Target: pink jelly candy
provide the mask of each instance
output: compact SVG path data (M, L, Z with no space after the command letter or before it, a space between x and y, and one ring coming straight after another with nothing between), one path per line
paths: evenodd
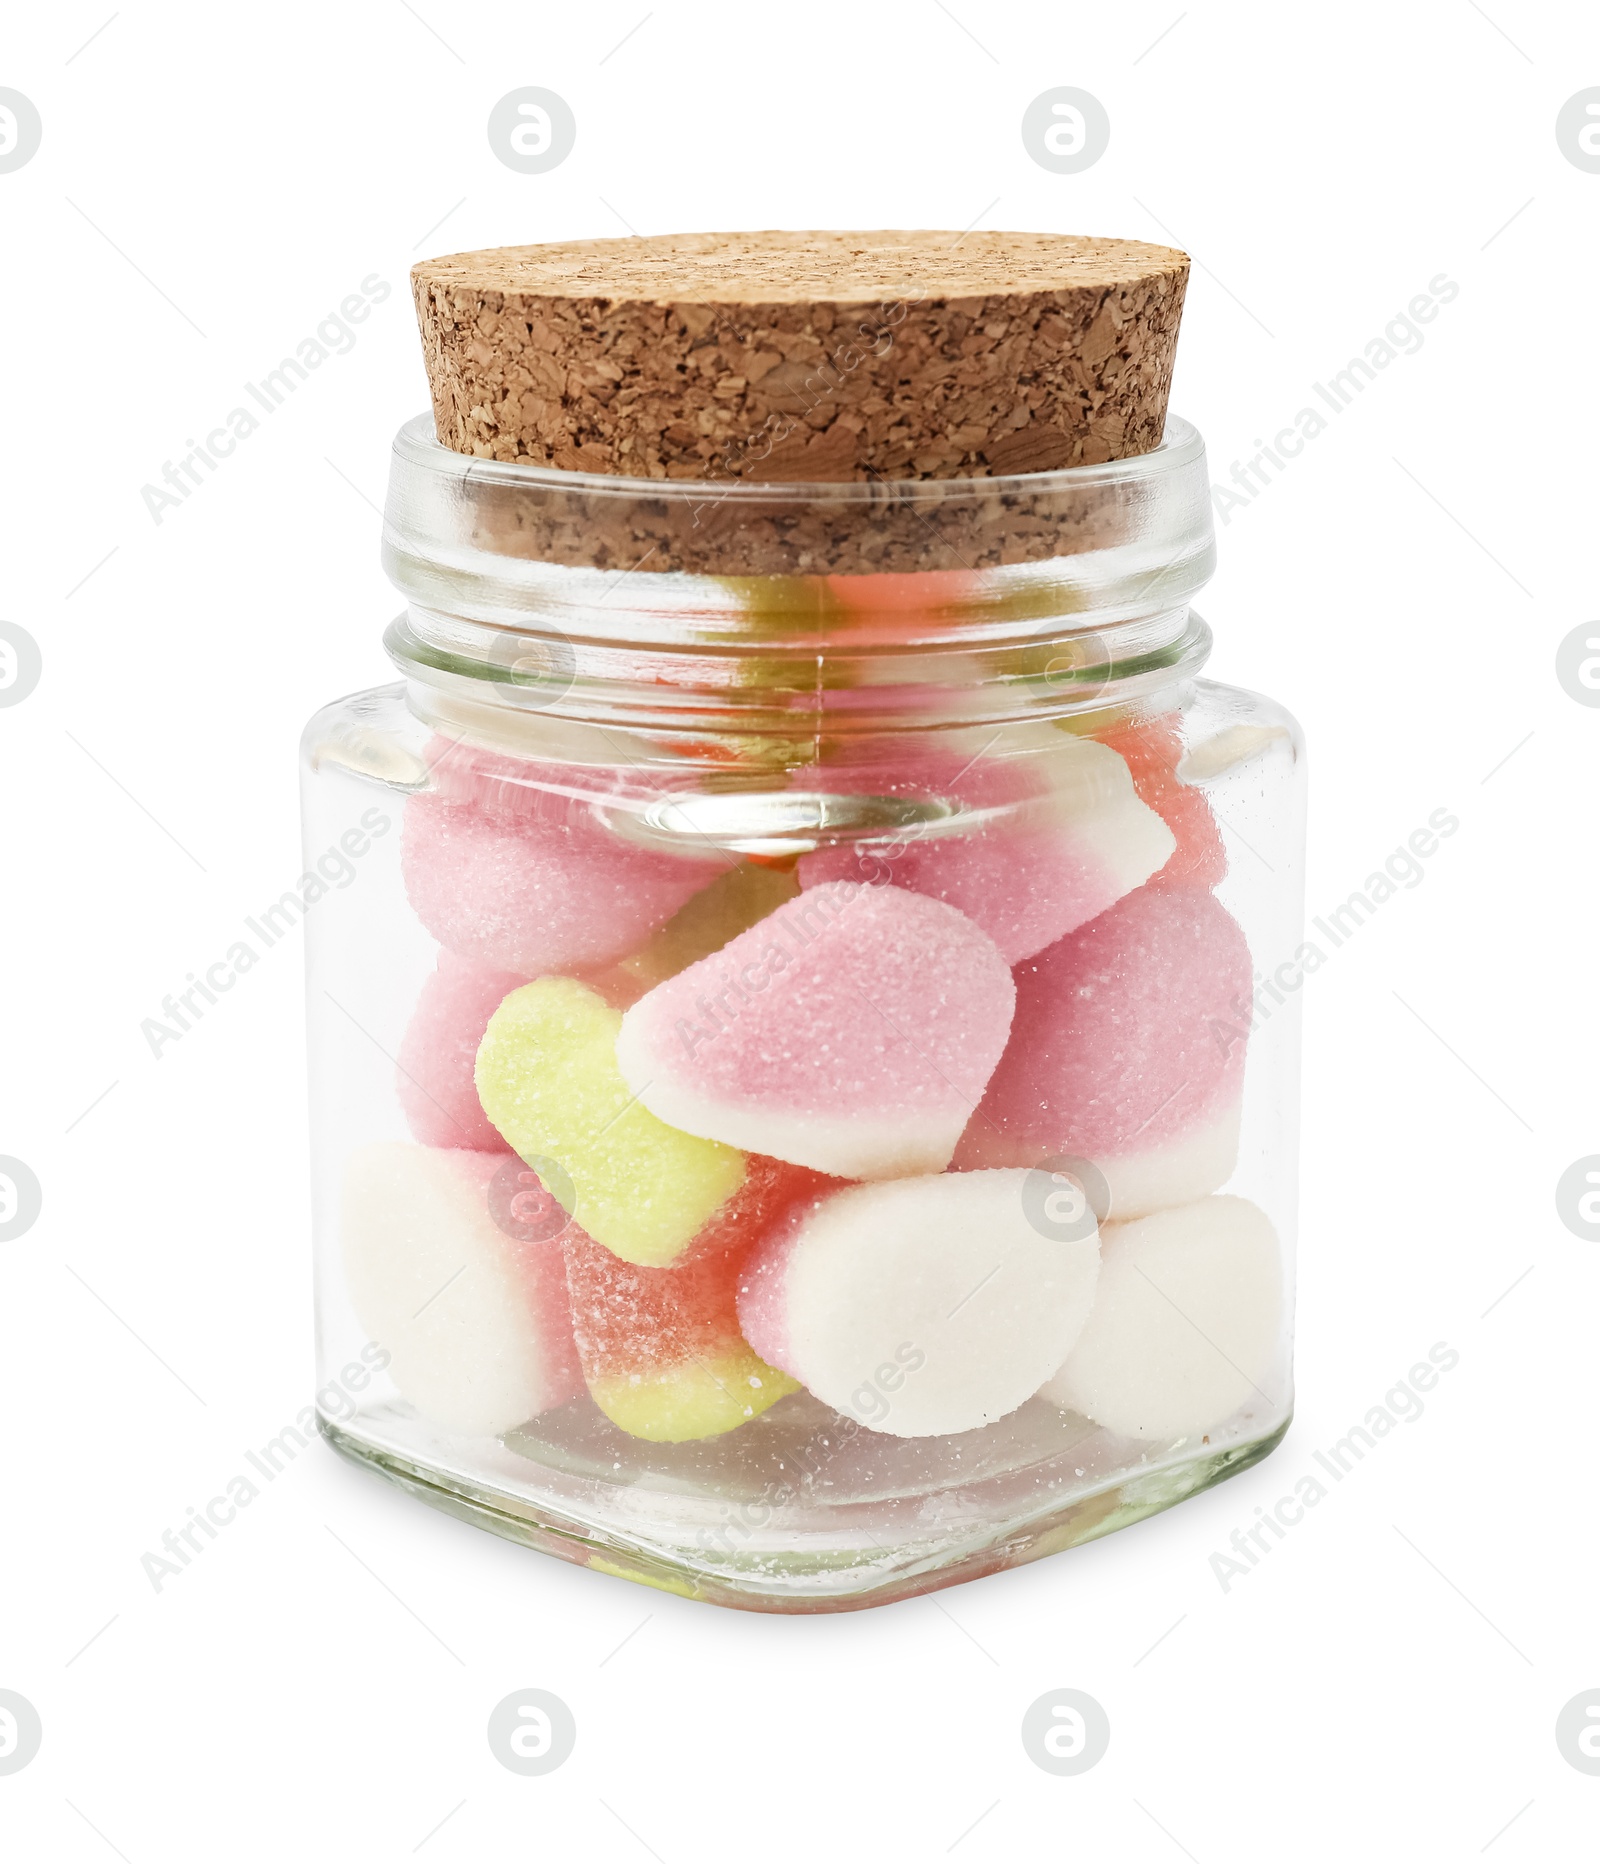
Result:
M829 575L821 579L830 601L850 622L846 636L852 645L883 641L907 642L949 626L949 615L979 595L983 579L977 571L953 570Z
M722 869L716 862L661 853L626 840L602 821L596 805L631 794L620 776L594 773L580 793L557 793L536 781L542 767L449 745L433 763L435 787L408 798L403 824L402 867L409 901L432 936L458 955L523 976L609 964L637 947Z
M1182 781L1176 772L1184 752L1180 714L1167 713L1127 726L1100 739L1125 759L1139 797L1158 813L1176 838L1176 850L1154 879L1162 886L1194 884L1213 888L1227 875L1227 857L1217 821L1203 790Z
M400 1048L395 1086L413 1136L421 1145L491 1152L505 1150L504 1142L482 1110L474 1081L474 1059L489 1019L504 997L527 980L518 975L484 966L442 949L435 969L425 984Z
M655 1116L680 1130L845 1178L884 1178L943 1169L1005 1045L1016 995L1011 976L992 940L957 909L910 891L842 882L812 888L724 947L653 989L625 1013L615 1055L629 1086Z
M563 1238L577 1349L590 1396L612 1422L637 1438L674 1442L716 1436L747 1423L796 1388L795 1381L762 1361L740 1334L735 1302L744 1250L723 1250L667 1269L624 1262L573 1226Z
M1174 851L1174 835L1154 810L1139 798L1123 758L1095 740L1064 737L1047 757L958 759L948 752L900 762L894 767L821 768L796 774L795 783L830 793L930 796L952 802L978 817L977 825L954 833L935 821L891 844L859 848L844 844L817 850L799 862L802 887L842 879L879 879L953 904L990 934L1010 964L1031 956L1096 916L1162 867ZM1001 812L985 824L981 812Z
M1199 888L1144 887L1017 970L1016 1033L956 1154L958 1169L1041 1164L1053 1157L1088 1160L1106 1180L1110 1215L1120 1220L1207 1195L1227 1179L1235 1163L1252 980L1250 953L1242 929L1210 893Z

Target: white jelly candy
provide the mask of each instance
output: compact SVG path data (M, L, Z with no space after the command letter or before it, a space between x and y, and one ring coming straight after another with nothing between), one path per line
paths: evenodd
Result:
M1094 1298L1099 1248L1092 1215L1065 1234L1039 1212L1028 1170L996 1170L912 1178L850 1188L819 1199L753 1253L741 1282L738 1311L744 1337L765 1361L788 1372L822 1401L876 1431L906 1438L975 1430L1018 1409L1061 1362L1080 1333Z
M512 1156L388 1143L360 1149L349 1161L344 1188L342 1234L345 1273L352 1306L373 1341L387 1349L394 1385L425 1419L465 1436L495 1436L577 1395L584 1388L572 1334L562 1247L552 1236L521 1242L491 1214L491 1186L498 1174L518 1169ZM548 1202L535 1183L532 1195Z
M1058 1406L1079 1412L1121 1436L1162 1441L1204 1433L1248 1405L1273 1413L1281 1403L1277 1358L1284 1299L1279 1244L1270 1221L1256 1205L1236 1196L1216 1196L1131 1221L1103 1226L1100 1282L1092 1312L1066 1362L1040 1393Z

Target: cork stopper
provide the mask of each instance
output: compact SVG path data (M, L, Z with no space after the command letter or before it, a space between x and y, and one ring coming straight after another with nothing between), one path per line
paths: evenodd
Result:
M1179 250L1137 242L1023 232L765 232L617 239L494 249L422 261L411 274L440 443L461 453L585 473L652 479L802 483L1009 476L1121 459L1153 450L1162 437L1189 261Z

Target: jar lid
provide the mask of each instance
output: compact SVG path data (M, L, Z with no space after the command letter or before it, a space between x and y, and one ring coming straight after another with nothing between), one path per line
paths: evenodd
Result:
M422 261L411 273L440 444L464 454L588 474L666 480L798 483L1003 478L1131 458L1161 444L1189 261L1181 251L1144 242L1022 232L763 232L655 236L492 249Z

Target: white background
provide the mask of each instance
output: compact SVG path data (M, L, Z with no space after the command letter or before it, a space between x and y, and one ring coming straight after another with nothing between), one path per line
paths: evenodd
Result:
M45 1214L0 1252L0 1409L5 1441L1 1678L43 1716L40 1756L0 1784L0 1844L17 1860L525 1858L581 1843L586 1861L1108 1855L1133 1864L1254 1857L1570 1859L1592 1856L1600 1787L1557 1753L1556 1712L1600 1677L1594 1598L1594 1321L1600 1254L1556 1217L1559 1173L1597 1150L1591 818L1600 720L1557 684L1556 645L1595 613L1597 177L1562 159L1555 112L1600 75L1600 19L1590 7L1448 0L1081 5L686 5L630 5L149 4L100 2L12 9L0 77L40 109L42 150L0 183L5 391L0 612L41 642L44 680L0 721L6 805L1 1148L38 1172ZM312 1377L299 948L288 940L158 1063L138 1025L298 874L294 750L302 720L327 698L390 678L377 637L398 604L376 562L388 440L426 396L404 277L416 257L495 243L718 227L968 225L1171 238L1196 256L1173 405L1203 428L1220 480L1441 272L1461 288L1425 335L1219 536L1214 672L1281 698L1306 725L1314 767L1309 909L1336 905L1440 806L1462 829L1308 985L1298 1418L1282 1448L1246 1476L1111 1540L927 1600L810 1621L725 1613L562 1566L438 1516L314 1446L159 1595L139 1562L308 1402ZM180 509L154 524L139 493L370 273L394 285L387 303ZM1226 1594L1208 1563L1439 1340L1461 1355L1428 1403ZM576 1754L546 1779L505 1772L484 1740L489 1708L519 1686L553 1689L577 1714ZM1110 1754L1074 1780L1040 1772L1018 1739L1024 1708L1054 1687L1087 1689L1111 1715ZM546 176L513 174L487 146L489 107L526 83L564 95L579 123L573 156ZM1048 174L1022 148L1024 106L1058 84L1085 87L1110 111L1110 152L1081 176Z

